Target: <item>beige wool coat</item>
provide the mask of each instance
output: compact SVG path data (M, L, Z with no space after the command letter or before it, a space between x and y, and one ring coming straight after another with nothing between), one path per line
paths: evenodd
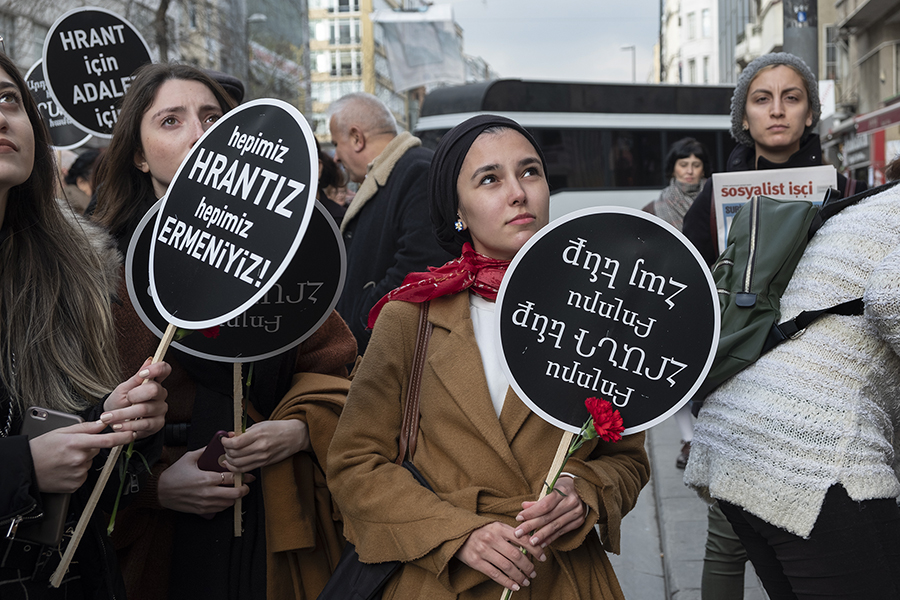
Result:
M421 487L407 470L393 463L397 455L402 406L414 353L419 305L393 301L382 310L366 353L355 376L328 456L328 483L344 517L345 536L356 545L362 561L372 563L395 560L407 563L387 584L383 599L499 599L502 586L453 557L472 531L497 520L513 526L522 502L535 499L554 457L562 432L531 412L512 391L508 392L499 420L492 405L469 312L467 291L432 301L428 319L434 324L421 385L421 414L418 446L413 462L436 492ZM537 577L513 597L519 600L555 598L564 600L624 598L605 551L619 552L621 518L632 508L650 475L643 433L611 443L596 440L586 443L567 464L564 470L576 476L576 490L589 509L584 526L561 537L548 548L547 562L534 561ZM593 528L599 524L601 542Z

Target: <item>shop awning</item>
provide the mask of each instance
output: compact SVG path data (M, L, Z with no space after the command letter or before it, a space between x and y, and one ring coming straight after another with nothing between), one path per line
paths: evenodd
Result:
M893 125L900 123L900 104L894 104L854 118L857 134L868 133L884 129Z

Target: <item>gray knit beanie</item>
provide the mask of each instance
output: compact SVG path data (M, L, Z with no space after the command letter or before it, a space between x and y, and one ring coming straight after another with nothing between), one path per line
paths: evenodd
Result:
M738 143L753 148L755 144L748 131L743 129L743 122L745 115L745 109L749 85L762 68L772 65L788 65L801 75L805 82L809 98L809 103L813 118L811 126L805 129L804 136L819 123L821 108L816 77L802 59L790 53L779 52L766 54L757 58L747 65L740 75L736 84L731 103L731 135Z

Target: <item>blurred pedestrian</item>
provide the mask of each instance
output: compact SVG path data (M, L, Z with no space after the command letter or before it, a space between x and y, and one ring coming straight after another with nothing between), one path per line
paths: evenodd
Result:
M347 181L346 174L330 155L322 150L316 138L316 145L318 156L318 176L317 199L323 206L339 227L347 210L345 205L338 203L334 198L338 195L338 190L346 185Z
M93 178L94 169L102 153L101 149L92 148L81 153L71 165L65 177L65 198L78 214L83 214L90 203L94 193Z
M655 215L681 231L684 216L706 182L711 172L708 152L704 145L693 138L687 137L679 140L673 144L666 158L666 173L669 178L669 184L661 193L659 198L645 206L643 210ZM682 447L676 459L676 468L684 469L688 461L693 433L693 419L690 402L676 412L674 418L680 429Z

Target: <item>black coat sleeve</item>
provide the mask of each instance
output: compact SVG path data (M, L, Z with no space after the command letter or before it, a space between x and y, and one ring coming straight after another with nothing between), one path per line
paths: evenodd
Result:
M708 265L712 265L718 256L716 240L712 236L711 228L712 208L713 199L712 194L712 180L710 177L684 217L682 232L695 246Z
M26 515L35 510L40 510L39 495L28 439L20 434L0 439L0 527L7 527L13 518Z

